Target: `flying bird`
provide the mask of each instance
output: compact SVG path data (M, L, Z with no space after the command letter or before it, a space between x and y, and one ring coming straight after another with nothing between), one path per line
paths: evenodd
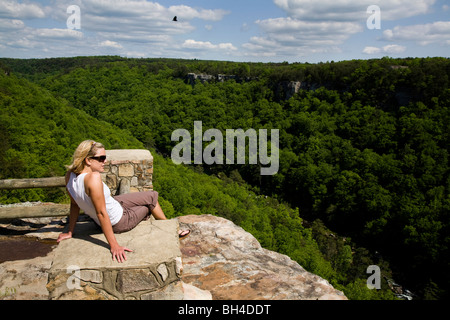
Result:
M176 17L175 15L172 21L179 21L177 19L177 15Z

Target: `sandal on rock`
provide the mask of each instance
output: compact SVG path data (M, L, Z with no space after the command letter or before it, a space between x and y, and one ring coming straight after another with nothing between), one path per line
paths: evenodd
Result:
M190 230L180 230L178 233L180 239L186 238L190 233Z

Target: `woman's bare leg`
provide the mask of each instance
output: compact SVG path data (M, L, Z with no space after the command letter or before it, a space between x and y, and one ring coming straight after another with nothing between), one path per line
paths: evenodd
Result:
M151 213L156 220L167 220L167 219L162 209L159 204L159 202L158 201L155 207L151 212Z
M156 220L167 220L167 219L161 208L159 204L159 202L158 201L155 207L151 212L151 213ZM190 230L179 230L178 233L179 237L182 238L183 238L190 234Z

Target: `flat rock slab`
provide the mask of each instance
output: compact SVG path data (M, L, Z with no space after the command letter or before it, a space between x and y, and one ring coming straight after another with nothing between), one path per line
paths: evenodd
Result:
M179 248L178 227L178 220L170 220L158 221L150 219L142 222L135 228L128 232L115 235L119 245L129 248L134 252L126 252L127 260L121 263L112 260L109 246L104 235L94 222L78 223L73 238L62 241L55 250L53 264L49 273L49 280L47 284L50 300L65 300L116 299L123 300L134 299L143 300L182 299L184 295L180 279L182 267L181 252Z
M149 150L131 149L132 150L120 149L118 150L106 150L107 160L110 161L139 161L144 160L153 161L153 157L150 152Z
M112 269L139 268L151 265L160 264L181 257L181 253L179 248L178 229L178 222L175 220L150 220L141 222L137 227L130 231L125 233L115 235L119 245L129 248L134 251L126 253L127 261L120 263L112 260L109 246L104 235L98 226L91 222L78 223L75 229L74 237L60 242L54 253L55 254L52 267L52 271L59 270L66 270L70 266L77 266L81 269Z

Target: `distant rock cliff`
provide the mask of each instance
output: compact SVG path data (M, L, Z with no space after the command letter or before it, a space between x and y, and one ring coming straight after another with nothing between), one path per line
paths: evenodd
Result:
M232 80L236 81L237 83L246 82L253 80L258 78L254 78L236 75L230 75L222 74L212 75L203 73L199 74L193 73L188 73L186 77L186 82L191 85L195 85L196 81L197 80L198 80L202 83L209 82L222 82Z
M315 90L320 87L317 83L310 83L303 81L280 81L275 84L273 89L275 93L275 97L279 100L288 100L301 90ZM244 77L236 75L231 75L219 74L215 75L200 73L202 74L191 73L186 74L185 82L193 86L196 84L196 81L200 81L201 83L210 82L222 82L232 80L236 81L238 83L246 82L254 80L258 78Z

